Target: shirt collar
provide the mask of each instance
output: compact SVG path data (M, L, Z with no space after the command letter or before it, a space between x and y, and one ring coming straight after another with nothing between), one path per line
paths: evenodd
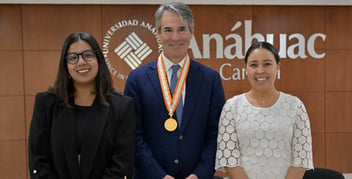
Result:
M167 71L171 70L171 66L174 65L175 65L174 63L167 58L164 54L165 53L162 53L163 57L164 65L165 65L165 69L167 69ZM179 67L182 68L185 60L186 56L178 63L177 64L181 66Z

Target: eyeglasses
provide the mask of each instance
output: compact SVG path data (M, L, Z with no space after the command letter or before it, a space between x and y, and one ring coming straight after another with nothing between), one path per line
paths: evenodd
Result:
M91 61L96 55L96 51L94 50L86 50L80 53L70 53L65 56L66 62L67 60L67 63L71 64L75 64L79 61L79 57L81 54L82 59L85 61Z

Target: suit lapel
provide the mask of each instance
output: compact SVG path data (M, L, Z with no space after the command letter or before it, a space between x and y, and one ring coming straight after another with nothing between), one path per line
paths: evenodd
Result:
M93 165L100 141L104 131L105 125L108 119L109 115L109 107L100 104L95 100L92 107L91 117L88 119L87 124L86 130L83 139L81 149L82 153L80 154L82 155L81 160L81 174L83 179L84 179L88 178Z
M164 100L162 94L159 78L157 68L157 64L155 59L150 65L150 71L146 74L148 74L148 77L151 83L154 90L159 98L159 99L162 103L163 104L164 104Z
M182 120L181 133L184 130L190 120L192 120L193 116L193 111L196 105L195 101L196 102L198 98L200 93L199 92L201 89L201 85L203 81L203 77L202 76L199 72L199 65L191 61L190 67L186 82L186 93L183 111Z

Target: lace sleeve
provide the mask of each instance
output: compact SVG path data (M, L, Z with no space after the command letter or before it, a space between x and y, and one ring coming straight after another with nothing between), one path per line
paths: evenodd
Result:
M215 168L216 169L224 170L224 167L234 167L240 165L240 153L238 143L237 132L235 124L235 117L233 114L232 109L232 105L230 101L227 101L224 106L222 110L219 122L219 128L217 142L217 148Z
M310 123L308 115L304 105L297 97L298 102L297 107L297 111L294 126L292 145L293 156L292 161L292 166L303 167L307 169L312 169L313 167L312 146L312 141Z

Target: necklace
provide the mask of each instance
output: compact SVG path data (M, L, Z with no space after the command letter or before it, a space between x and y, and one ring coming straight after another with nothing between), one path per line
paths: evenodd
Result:
M277 100L279 96L280 93L278 92L274 92L276 93L266 96L260 97L252 92L247 92L249 93L246 93L247 98L250 103L255 106L262 107L269 107L273 105Z

